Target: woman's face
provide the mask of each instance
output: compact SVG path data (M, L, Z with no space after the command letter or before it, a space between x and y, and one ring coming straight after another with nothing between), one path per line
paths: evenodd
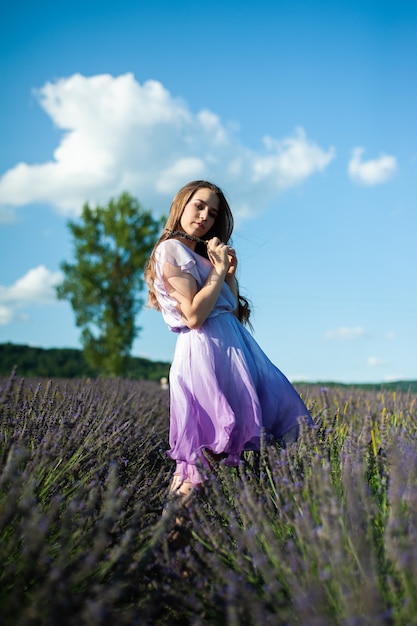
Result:
M201 238L210 231L214 224L219 210L219 198L215 192L207 188L202 188L197 190L189 201L185 206L181 217L180 224L186 234L196 237Z

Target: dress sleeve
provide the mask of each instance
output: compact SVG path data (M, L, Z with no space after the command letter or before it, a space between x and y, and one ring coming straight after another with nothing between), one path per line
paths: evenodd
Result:
M170 239L160 243L156 251L156 260L162 277L164 263L168 263L176 267L180 267L181 271L189 273L197 280L198 276L196 261L189 249L180 242L174 239Z

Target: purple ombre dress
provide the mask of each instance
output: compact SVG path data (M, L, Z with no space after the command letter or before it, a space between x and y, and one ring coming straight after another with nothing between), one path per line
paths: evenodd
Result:
M242 450L258 450L260 445L261 428L278 439L295 439L299 418L303 416L312 423L308 410L293 386L277 367L271 362L250 334L234 315L236 300L228 285L224 283L216 305L200 329L192 330L186 326L177 307L177 301L169 295L163 279L164 264L171 264L192 275L201 289L213 267L210 262L174 238L160 243L156 251L155 291L164 319L171 331L179 333L170 374L170 449L168 455L177 462L175 474L196 484L203 481L198 467L209 465L201 450L206 449L215 454L226 454L225 464L238 465Z

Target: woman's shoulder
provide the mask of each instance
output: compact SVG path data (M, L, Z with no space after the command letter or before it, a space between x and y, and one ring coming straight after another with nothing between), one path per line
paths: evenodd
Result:
M175 239L167 239L158 244L156 251L156 259L162 264L166 262L176 266L185 267L189 267L196 263L195 254L185 245L181 242Z
M158 244L156 251L158 255L172 255L176 256L181 255L186 255L192 258L193 253L188 247L181 242L176 239L166 239Z
M181 249L186 248L183 243L178 240L173 238L169 238L164 240L158 244L157 249L158 250L177 250Z

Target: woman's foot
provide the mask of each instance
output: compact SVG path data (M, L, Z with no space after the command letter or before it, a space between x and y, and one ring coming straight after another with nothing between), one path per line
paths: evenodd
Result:
M187 511L189 505L192 492L200 486L193 485L189 479L183 480L180 476L174 475L170 485L168 498L176 509L175 523L174 528L168 533L168 542L171 549L177 550L182 548L189 544L191 537L191 532L188 526L189 521ZM169 505L164 508L162 515L167 514ZM182 508L181 514L178 516L178 509Z
M182 479L179 475L174 475L171 482L169 490L169 495L180 496L185 496L183 497L189 496L194 486L189 479Z

